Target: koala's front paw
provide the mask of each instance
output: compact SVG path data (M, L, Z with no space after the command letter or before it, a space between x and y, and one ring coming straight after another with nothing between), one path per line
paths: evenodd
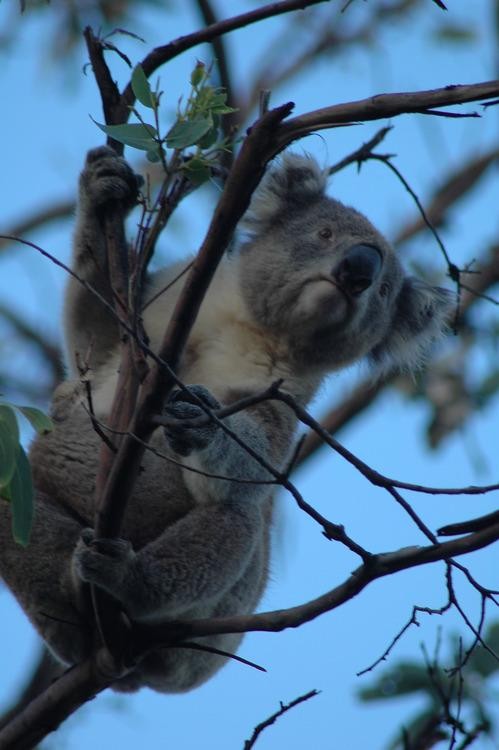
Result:
M165 436L172 449L177 453L183 456L187 456L195 450L200 450L206 447L213 439L218 428L215 422L211 421L201 427L190 427L182 424L182 420L187 420L206 417L206 412L197 404L196 397L213 410L220 408L220 404L205 387L198 385L189 385L187 391L177 390L173 391L164 409L164 415L179 421L164 428Z
M143 178L135 173L124 159L117 155L115 151L107 146L102 146L88 152L85 166L80 178L80 197L89 208L99 211L114 202L122 205L125 210L131 209L137 202L139 189L143 183Z
M126 599L126 593L125 586L136 557L132 547L128 541L120 539L108 539L96 538L93 529L84 529L73 553L73 568L78 578L86 582L103 588L123 603Z

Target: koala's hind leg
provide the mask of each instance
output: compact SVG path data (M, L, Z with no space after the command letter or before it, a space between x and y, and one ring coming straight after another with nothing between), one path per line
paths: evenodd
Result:
M71 556L81 531L80 524L58 508L42 493L37 493L34 524L30 541L26 548L13 541L11 526L11 511L8 503L0 499L0 576L11 590L20 605L56 657L67 664L77 663L88 654L91 647L91 629L80 609L77 591L74 585L70 568Z

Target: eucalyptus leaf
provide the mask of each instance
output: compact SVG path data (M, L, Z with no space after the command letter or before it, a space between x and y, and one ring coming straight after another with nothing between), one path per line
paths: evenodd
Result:
M361 689L358 693L359 698L363 701L386 699L390 699L396 696L422 691L432 695L434 691L434 687L429 679L428 672L426 665L415 662L405 662L401 661L397 665L381 674L371 685Z
M11 500L12 524L13 536L16 542L24 546L28 544L32 526L34 511L33 494L34 496L31 469L25 450L19 444L16 459L15 470L8 487L8 491Z
M217 140L219 132L218 125L213 125L208 131L198 142L199 147L202 149L207 149L214 145Z
M206 67L203 62L198 61L196 65L191 74L190 82L193 87L197 87L202 83L206 76Z
M135 123L116 125L105 125L93 120L101 130L114 139L126 145L140 150L151 151L157 147L158 135L154 126L146 123Z
M51 419L39 409L33 407L16 405L16 409L21 412L38 434L44 434L53 430L53 423Z
M458 43L466 43L475 41L478 37L477 31L473 27L456 24L446 24L439 27L434 33L435 40L439 43L445 42Z
M141 65L139 63L133 70L131 78L131 84L133 92L137 100L143 105L154 110L157 104L155 95L152 91L148 80Z
M176 149L182 149L195 144L209 131L213 124L211 117L196 117L190 120L180 121L175 123L167 135L166 140L168 147Z
M226 114L231 113L237 111L235 108L231 107L226 104L227 95L226 92L220 92L215 94L210 98L209 105L210 109L213 113L220 114Z
M16 458L19 442L19 431L16 416L12 407L6 404L0 404L0 487L8 485L14 473L16 464Z
M187 176L194 186L198 186L206 182L210 176L210 169L206 161L195 156L184 164L183 168Z
M160 155L158 151L158 149L154 150L151 150L146 153L146 157L148 161L152 163L156 163L160 161Z
M499 664L495 655L499 652L499 621L491 624L487 630L482 636L484 642L489 647L490 651L487 651L481 644L477 644L468 661L467 667L472 671L479 673L485 679L499 670Z

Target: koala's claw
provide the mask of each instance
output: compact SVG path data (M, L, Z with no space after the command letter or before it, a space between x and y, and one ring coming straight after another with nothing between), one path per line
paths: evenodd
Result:
M185 390L176 390L172 392L164 410L165 415L176 420L176 423L164 428L164 433L169 444L174 451L183 456L188 456L195 450L201 450L209 445L218 429L216 423L212 421L199 427L191 427L182 424L182 420L188 420L205 417L206 413L198 403L199 399L212 410L218 409L221 405L203 385L191 385Z
M73 565L76 575L83 581L102 587L118 598L122 599L122 587L136 556L130 543L122 539L112 539L96 538L93 529L84 529L73 553Z

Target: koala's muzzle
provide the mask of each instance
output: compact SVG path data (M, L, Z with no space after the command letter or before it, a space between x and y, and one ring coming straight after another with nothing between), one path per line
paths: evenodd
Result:
M341 287L345 291L353 296L358 296L373 284L381 271L382 261L380 252L373 246L362 244L357 244L348 249L344 257L338 265L333 271L333 276Z

